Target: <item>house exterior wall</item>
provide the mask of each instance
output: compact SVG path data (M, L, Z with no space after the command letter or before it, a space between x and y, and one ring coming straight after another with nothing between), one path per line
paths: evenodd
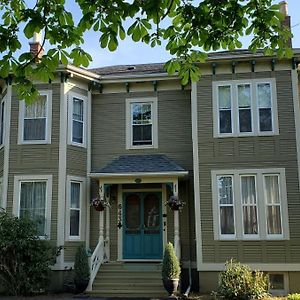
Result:
M299 214L300 208L298 180L297 153L292 89L290 65L286 65L286 70L270 71L270 67L265 67L268 71L252 72L240 74L220 74L202 77L197 86L198 110L198 117L200 188L200 206L202 233L202 244L203 263L222 263L233 257L244 263L300 263L300 242L299 238L300 222ZM212 170L232 169L285 168L286 174L287 193L290 239L269 241L264 240L256 241L220 241L214 239L211 175ZM279 128L279 135L255 137L236 137L214 138L212 117L213 113L212 96L212 81L219 81L245 79L257 79L260 78L275 78L276 82Z

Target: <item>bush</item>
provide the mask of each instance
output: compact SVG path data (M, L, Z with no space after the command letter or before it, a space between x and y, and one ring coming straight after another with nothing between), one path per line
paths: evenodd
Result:
M294 293L296 294L289 294L287 298L289 300L300 300L300 294Z
M2 211L0 214L0 280L5 288L5 293L12 295L28 295L45 289L49 282L50 270L49 266L55 263L55 258L59 253L59 249L51 245L50 241L40 240L37 236L37 227L34 221L27 218L21 218L13 217Z
M220 273L219 278L219 287L218 291L219 295L229 300L234 299L244 300L253 299L260 299L264 297L268 294L269 285L269 281L268 276L259 271L252 272L250 268L237 262L231 260L228 262L226 262L226 270Z
M75 274L74 279L75 283L77 281L88 280L90 276L90 271L88 261L88 256L84 245L82 243L77 249L75 257L74 268L74 272Z
M162 278L165 279L179 279L179 278L181 271L179 262L174 250L172 243L168 243L165 248L162 266Z

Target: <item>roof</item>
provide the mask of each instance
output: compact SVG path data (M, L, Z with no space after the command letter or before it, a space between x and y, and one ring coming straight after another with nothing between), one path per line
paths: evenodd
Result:
M99 173L119 174L136 173L155 173L178 172L186 172L183 168L173 161L166 156L162 155L154 154L156 155L125 155L121 156L114 160L104 167L98 170L92 171L92 175L94 173L100 174Z
M147 64L136 64L118 65L102 67L90 69L89 71L98 74L102 76L122 76L120 77L156 74L166 74L166 71L164 67L164 63L149 63ZM243 59L259 58L267 57L263 55L263 50L259 50L255 53L254 53L247 49L238 49L240 50L226 51L220 51L216 52L208 53L208 57L207 62L222 60L232 60ZM295 47L294 52L296 56L300 56L300 49Z

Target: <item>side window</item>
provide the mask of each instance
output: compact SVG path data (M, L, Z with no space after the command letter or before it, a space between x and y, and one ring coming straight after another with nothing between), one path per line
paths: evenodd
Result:
M158 146L157 113L157 98L140 98L136 99L126 99L126 148L128 149L157 148Z
M0 145L3 145L4 143L5 121L5 99L3 99L0 106Z
M3 177L0 177L0 210L4 207L3 200Z
M40 96L36 100L31 103L26 103L23 100L20 104L20 118L19 143L35 144L44 143L50 143L51 135L51 114L52 106L51 91L40 91Z
M87 104L86 98L82 96L76 94L70 93L69 102L69 143L73 145L85 147L86 145L86 123L87 107L86 102Z

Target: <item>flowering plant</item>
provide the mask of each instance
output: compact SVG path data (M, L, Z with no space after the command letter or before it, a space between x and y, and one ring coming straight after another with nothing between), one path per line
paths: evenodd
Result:
M177 210L182 209L185 204L186 203L181 200L181 198L180 200L178 196L173 195L167 200L166 205L167 205L173 210Z
M110 206L109 202L105 200L105 199L98 196L98 197L93 198L91 201L91 206L93 206L96 210L101 211L103 211L106 206Z

